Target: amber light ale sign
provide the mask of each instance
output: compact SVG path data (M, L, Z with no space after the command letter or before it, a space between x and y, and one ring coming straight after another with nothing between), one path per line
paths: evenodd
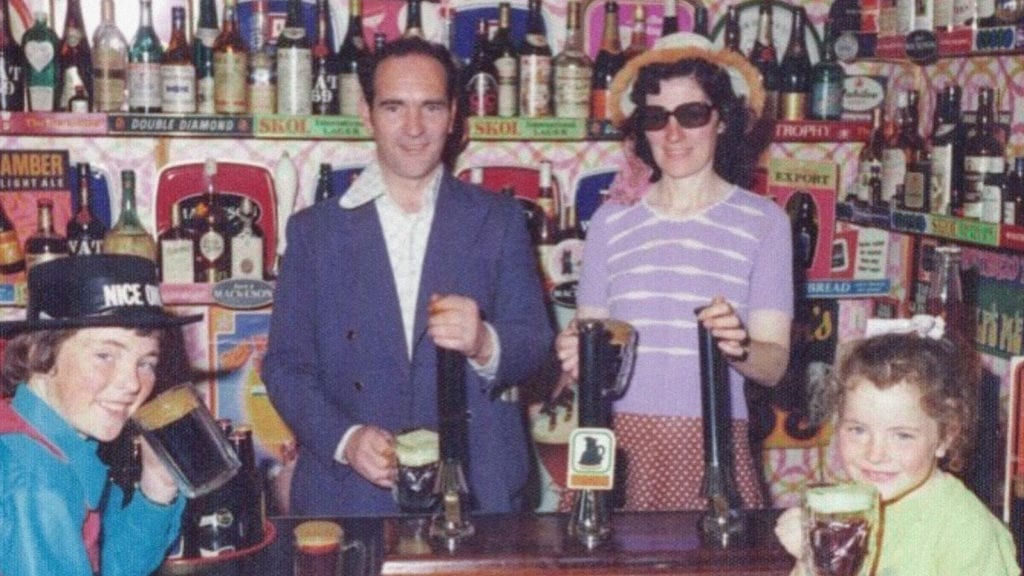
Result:
M69 163L68 151L20 150L0 151L0 192L23 191L68 190L66 176Z

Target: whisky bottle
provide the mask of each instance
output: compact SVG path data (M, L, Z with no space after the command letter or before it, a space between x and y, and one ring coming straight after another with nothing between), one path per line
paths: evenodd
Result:
M403 32L403 37L414 37L425 38L422 22L421 9L421 0L408 0L407 7L405 28Z
M312 59L311 46L305 27L302 9L302 0L288 0L288 9L285 25L277 40L276 55L277 90L277 110L278 114L299 115L309 115L312 111L311 95L312 77Z
M40 112L51 112L57 109L58 101L59 72L57 58L60 41L53 29L47 23L47 12L39 11L34 14L35 21L32 27L26 30L22 38L23 47L29 47L37 56L28 60L26 83L28 95L28 110Z
M550 294L554 284L555 268L553 261L553 255L557 241L558 207L554 192L550 162L542 161L540 170L538 194L536 204L538 210L534 218L536 218L536 232L535 245L544 283L545 294Z
M23 50L14 37L10 25L10 17L9 0L0 0L1 4L0 9L0 111L7 112L21 112L25 110L26 77L28 68Z
M180 203L174 203L171 212L171 226L161 234L158 240L159 265L161 282L166 283L192 283L196 280L195 273L196 237L183 223Z
M215 81L213 48L219 33L215 0L200 0L199 9L199 20L192 41L192 58L196 76L196 104L197 112L203 114L215 114Z
M177 6L171 8L172 20L172 33L160 67L161 87L161 108L164 113L181 114L190 114L196 111L196 84L195 71L185 29L185 7Z
M126 39L116 23L113 0L104 0L101 4L101 21L93 36L94 53L93 84L94 89L93 108L99 112L122 112L126 104L129 49Z
M882 155L885 142L882 120L882 106L877 106L872 111L872 126L869 138L860 151L858 158L858 169L855 194L856 201L863 206L872 206L872 177L880 178L882 167Z
M642 3L638 3L634 8L633 19L629 44L624 51L624 57L627 62L633 58L643 53L647 48L646 15L646 9Z
M368 53L362 23L362 0L349 0L349 19L345 37L338 54L339 69L338 74L338 90L340 114L344 116L358 116L359 105L364 99L358 77L359 61Z
M1019 156L1014 159L1013 168L1009 170L1004 180L1003 192L1002 224L1018 226L1024 225L1024 157Z
M765 92L765 102L763 116L769 119L774 119L778 117L780 104L779 99L781 80L781 72L776 51L773 40L772 5L767 2L762 2L760 6L757 36L750 52L748 58L759 70Z
M255 206L251 199L247 196L242 199L239 216L242 223L241 229L230 238L230 248L231 270L230 277L238 279L264 279L264 254L265 236L261 228L256 222L257 216Z
M598 120L610 120L609 88L613 78L626 62L621 45L618 27L618 3L614 0L605 0L604 7L603 29L600 49L595 59L591 88L591 118Z
M128 91L129 111L136 113L160 113L162 103L161 72L160 68L163 57L163 48L152 24L152 0L140 0L140 22L129 51L128 78Z
M563 50L553 59L554 75L554 111L556 116L562 118L588 118L590 103L590 86L594 65L584 50L582 32L580 27L581 7L578 0L570 0L567 7L566 35Z
M335 115L339 113L338 94L338 59L328 34L329 7L326 0L317 0L316 8L317 34L312 50L313 69L312 74L311 100L312 112L317 115Z
M906 172L907 157L901 145L900 137L903 130L902 126L906 121L906 112L908 97L906 91L902 91L897 94L895 111L890 122L885 143L882 154L882 169L881 173L882 193L882 199L888 205L894 207L893 199L896 195L897 185L903 184Z
M490 46L491 58L494 64L496 75L498 92L497 111L498 116L507 117L517 116L519 101L518 87L519 83L519 56L511 35L511 8L509 2L499 2L499 11L498 28L494 35Z
M519 85L520 91L519 114L525 117L544 117L552 115L551 96L551 79L552 53L547 41L541 10L541 0L529 0L526 34L519 53Z
M918 94L917 90L910 90L908 94L908 100L905 119L900 136L900 145L903 150L906 161L906 169L903 182L904 188L904 194L902 200L902 207L908 210L923 212L930 212L931 180L931 166L929 150L919 131L919 117Z
M992 207L999 194L998 189L1005 165L1004 150L995 133L994 93L992 88L984 87L979 90L974 134L965 143L963 217L978 219L988 222L999 222Z
M236 0L225 0L222 26L219 34L216 38L213 49L214 95L214 107L217 114L244 114L248 111L247 92L248 54L239 29Z
M63 32L59 49L59 69L61 73L61 83L59 104L59 109L68 111L70 99L75 95L76 87L81 86L85 96L90 102L94 92L92 83L93 75L92 56L83 22L80 0L68 0Z
M78 191L78 206L74 215L69 221L67 227L67 242L70 254L74 256L96 254L102 253L102 245L106 230L106 225L96 217L91 208L91 171L88 163L77 163Z
M25 258L18 236L17 231L3 207L2 203L0 203L0 274L14 274L25 270L26 265Z
M231 270L231 259L227 216L220 202L220 197L215 188L215 179L217 171L216 160L207 159L204 166L204 178L206 185L206 213L197 217L196 230L197 241L195 278L197 282L215 283L229 278Z
M249 112L256 114L274 114L277 110L277 82L274 53L269 41L269 34L270 20L267 14L267 0L256 0L253 4L253 16L251 21L255 29L251 31L251 47L247 79L248 102Z
M55 231L53 217L53 202L48 199L39 199L37 203L37 231L25 241L25 260L27 269L30 270L35 265L69 255L69 249L67 239Z
M135 189L135 173L131 170L123 170L121 174L122 180L122 194L120 212L117 220L105 237L102 244L102 251L106 254L126 254L144 257L156 263L156 246L152 236L142 223L136 210Z
M810 99L808 107L808 115L811 119L822 120L840 120L842 113L842 104L844 93L845 72L841 64L837 62L834 44L835 39L831 36L831 23L826 21L825 32L825 48L822 59L811 68L810 81Z
M661 36L666 36L673 33L678 32L678 15L677 0L664 0L663 7L662 25Z
M794 121L803 120L806 115L808 94L811 86L811 65L805 42L805 13L803 7L797 7L792 12L790 36L780 67L780 119Z
M481 18L478 23L473 52L470 62L462 71L464 104L463 109L468 116L497 116L497 86L496 73L493 62L489 58L487 53L488 33L487 19Z
M961 119L961 88L955 85L949 85L938 92L931 139L932 178L931 211L938 214L951 215L960 213L962 204L964 157L964 125Z

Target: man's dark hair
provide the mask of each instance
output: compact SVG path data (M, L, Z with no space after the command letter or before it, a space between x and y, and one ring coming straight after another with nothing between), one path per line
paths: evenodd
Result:
M367 104L372 107L374 99L374 80L377 68L385 59L413 55L422 55L436 60L444 69L446 76L445 82L446 92L446 97L449 103L454 102L456 94L457 72L453 59L448 49L439 44L428 41L418 37L402 37L387 43L379 50L365 57L360 63L358 71L361 88ZM419 70L409 70L410 74L423 73Z

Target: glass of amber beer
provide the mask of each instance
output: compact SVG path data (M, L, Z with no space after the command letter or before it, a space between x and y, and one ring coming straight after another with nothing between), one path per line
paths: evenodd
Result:
M136 411L132 418L135 425L173 475L181 491L189 498L195 498L206 494L220 487L238 472L241 464L229 442L200 397L191 385L185 384L170 389L150 400Z

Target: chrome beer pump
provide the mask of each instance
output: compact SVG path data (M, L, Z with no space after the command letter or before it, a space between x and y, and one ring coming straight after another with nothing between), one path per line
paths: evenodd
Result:
M435 492L441 495L442 508L433 515L429 531L430 536L442 540L450 551L454 551L458 541L474 534L475 530L469 519L469 490L463 468L463 459L468 453L468 442L465 373L466 357L457 351L437 348L439 442L440 460Z
M579 378L578 382L579 428L609 428L610 423L611 401L624 393L632 373L637 339L637 334L632 326L622 321L606 319L602 320L582 320L578 322L579 338ZM573 504L567 529L569 535L578 539L583 545L592 550L611 535L610 507L607 490L582 489L575 491Z
M744 532L744 521L738 505L740 501L732 473L732 461L730 391L727 366L712 334L698 320L698 337L700 362L701 396L703 423L704 476L702 484L702 495L708 499L708 511L701 517L700 524L701 534L707 543L725 548L730 547Z

